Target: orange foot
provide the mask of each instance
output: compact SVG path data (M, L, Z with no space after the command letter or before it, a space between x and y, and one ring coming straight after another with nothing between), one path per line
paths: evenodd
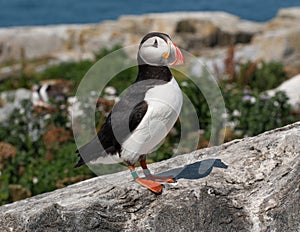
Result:
M162 192L162 185L159 183L152 180L140 178L136 178L135 181L143 186L147 188L151 191L156 194L161 194Z
M148 175L145 178L145 179L150 180L157 182L173 183L177 182L176 181L172 176L159 176L151 175L152 174Z

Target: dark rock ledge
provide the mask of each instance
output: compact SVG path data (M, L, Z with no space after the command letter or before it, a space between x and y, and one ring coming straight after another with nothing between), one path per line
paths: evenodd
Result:
M300 122L288 126L264 133L258 136L230 142L220 146L200 150L173 158L150 166L153 171L157 173L166 171L175 174L179 182L175 185L166 185L163 194L158 196L153 194L132 181L129 172L122 172L95 178L72 185L68 187L0 207L0 231L139 231L270 231L299 231L300 227L300 129Z

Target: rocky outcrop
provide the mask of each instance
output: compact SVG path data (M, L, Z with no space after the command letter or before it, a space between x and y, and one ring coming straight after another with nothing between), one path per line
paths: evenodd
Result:
M195 46L205 46L226 45L241 42L249 42L252 36L260 31L261 25L257 23L239 19L238 17L222 12L196 12L194 13L171 13L149 14L138 16L122 16L116 21L107 21L99 24L91 25L68 25L37 27L31 27L0 29L0 63L46 58L54 58L65 59L69 58L78 59L91 56L90 55L102 48L110 47L116 44L129 45L136 44L140 42L141 37L151 31L162 31L170 34L180 39L181 47L188 49L194 49Z
M300 8L287 8L279 11L277 16L272 20L259 26L261 32L253 33L248 43L235 43L235 56L234 58L236 63L240 63L248 61L254 61L252 62L262 61L269 62L274 61L283 63L288 76L291 77L295 76L300 73L300 63L299 59L300 55L300 17L299 19L300 12ZM224 61L228 55L228 49L220 46L219 46L214 49L202 49L197 51L201 55L200 60L207 65L210 70L214 72L216 68L221 73L225 72ZM202 74L202 70L195 70L196 75Z
M267 62L273 61L282 62L285 66L286 72L287 70L289 76L297 75L300 71L300 63L299 59L300 55L300 8L287 8L279 11L277 17L265 24L262 30L263 32L255 35L249 45L242 46L240 50L240 57L245 59L252 60L263 60Z
M0 225L1 231L297 231L300 227L300 187L299 183L300 173L300 122L288 126L264 133L258 136L230 142L217 147L213 147L196 151L189 154L176 156L168 160L150 165L151 169L157 173L173 174L178 181L176 185L165 185L162 195L155 195L132 181L128 171L102 176L78 183L64 188L0 207Z
M94 33L96 26L94 25L60 25L58 26L30 27L4 28L0 28L0 63L20 61L21 60L28 60L55 57L63 52L65 53L72 52L76 55L76 52L82 52L81 48L84 42L84 36Z
M0 76L7 76L20 69L29 61L39 67L49 63L54 63L71 60L93 59L94 53L103 48L109 48L117 44L125 46L139 43L142 36L151 31L160 31L170 34L180 47L193 54L207 58L211 57L219 59L227 55L225 50L220 52L220 48L230 45L236 45L237 60L252 60L279 61L284 62L290 77L300 73L300 64L299 60L300 52L300 17L300 7L283 9L279 11L277 16L271 21L264 23L259 23L243 20L233 15L223 12L181 12L150 14L135 16L122 16L116 21L105 21L99 24L79 25L65 25L38 27L4 28L0 29Z
M131 36L131 41L126 41L125 44L139 43L141 36L142 36L150 31L162 31L172 35L181 47L191 52L196 51L204 47L224 46L239 43L247 43L251 40L252 36L259 32L262 28L262 24L257 23L241 19L233 15L223 12L177 12L175 13L151 14L140 16L124 16L120 18L119 23L122 25L131 25L131 28L125 28L125 30L120 33L125 33L130 32Z

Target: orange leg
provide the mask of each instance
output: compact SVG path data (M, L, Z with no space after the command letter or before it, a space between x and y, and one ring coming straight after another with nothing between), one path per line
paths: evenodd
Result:
M135 167L133 165L129 165L129 168L131 172L131 174L136 182L143 186L147 188L151 191L156 194L161 194L162 192L162 185L159 183L152 180L140 178L137 173L136 174Z
M141 160L140 162L141 166L143 169L143 171L146 177L144 178L146 179L158 182L174 183L176 182L172 176L158 176L152 175L148 168L147 167L146 160Z

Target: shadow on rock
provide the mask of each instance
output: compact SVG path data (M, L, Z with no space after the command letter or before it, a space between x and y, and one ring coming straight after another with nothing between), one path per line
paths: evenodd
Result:
M209 175L214 167L220 168L227 169L228 165L224 164L221 160L222 159L207 159L205 160L199 161L185 166L180 168L176 168L156 175L159 176L173 176L175 180L182 179L198 179L203 178Z

